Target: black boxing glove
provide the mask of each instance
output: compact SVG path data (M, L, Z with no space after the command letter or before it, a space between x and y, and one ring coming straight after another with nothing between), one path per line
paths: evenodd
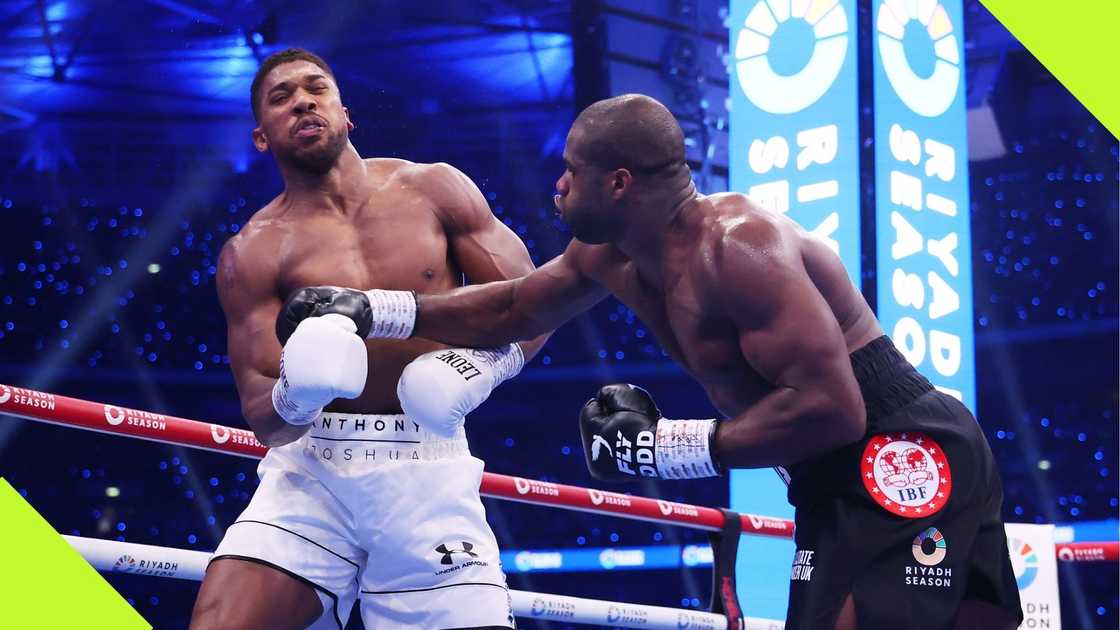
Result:
M308 318L334 313L348 317L355 323L357 335L362 338L406 338L410 336L415 322L416 306L415 294L410 291L392 291L378 290L364 291L332 286L305 287L289 297L279 312L276 323L276 333L281 345L285 344L300 322Z
M580 430L588 468L594 478L604 481L632 481L639 478L686 479L716 476L722 472L711 454L717 420L665 420L647 391L631 384L612 384L601 388L593 399L586 403L580 414Z

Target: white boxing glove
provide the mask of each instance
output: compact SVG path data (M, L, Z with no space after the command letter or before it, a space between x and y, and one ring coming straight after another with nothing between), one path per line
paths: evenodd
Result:
M316 317L310 317L300 322L283 347L280 364L280 376L272 390L272 402L277 414L287 422L294 425L306 425L318 418L324 406L337 398L354 399L362 393L366 382L368 366L366 344L356 333L357 328L353 320L343 315L334 313Z
M498 348L486 349L471 349L453 348L427 353L418 357L406 366L398 382L397 393L403 412L421 427L440 436L451 437L464 423L466 415L483 403L495 387L519 373L525 361L520 346L515 343Z

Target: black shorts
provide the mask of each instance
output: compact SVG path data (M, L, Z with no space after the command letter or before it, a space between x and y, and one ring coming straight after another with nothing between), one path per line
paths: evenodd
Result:
M1021 605L1001 517L1002 486L989 446L971 413L957 400L933 389L899 354L885 336L853 354L852 360L868 410L868 433L862 441L791 468L790 500L796 506L796 544L786 628L790 630L831 629L848 594L853 594L859 628L952 629L961 600L978 600L1003 608L1022 621Z

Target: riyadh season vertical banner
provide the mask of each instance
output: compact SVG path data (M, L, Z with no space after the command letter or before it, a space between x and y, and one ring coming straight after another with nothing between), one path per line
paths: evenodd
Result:
M731 40L730 189L745 193L761 206L787 215L830 245L840 256L851 278L858 283L860 271L857 22L855 0L747 0L731 2Z
M961 0L874 0L872 4L873 95L874 107L878 316L884 329L907 359L936 386L975 411L975 373L966 117Z

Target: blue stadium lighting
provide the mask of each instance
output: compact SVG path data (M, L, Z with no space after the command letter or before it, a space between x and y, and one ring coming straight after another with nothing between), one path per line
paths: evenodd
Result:
M218 251L277 190L268 156L257 155L244 133L252 125L245 94L260 57L298 38L203 20L203 28L150 31L159 37L105 42L102 29L90 30L62 83L50 81L88 13L90 2L47 0L44 4L57 55L47 56L36 10L8 20L10 46L8 100L27 112L0 104L0 125L15 152L0 202L6 232L18 235L0 253L0 382L240 426L222 318L215 291ZM993 160L970 160L964 148L957 153L959 177L967 177L972 246L957 246L976 283L960 327L975 323L976 401L1004 480L1005 514L1015 522L1056 523L1056 535L1081 542L1117 536L1115 354L1118 314L1115 235L1118 144L1051 80L1036 88L1055 92L1003 112L996 92L988 92L1009 153ZM319 41L342 42L340 51L325 50L354 102L362 153L452 162L478 182L499 218L521 235L539 265L568 242L547 200L567 124L573 118L572 41L565 33L511 31L524 23L515 15L492 29L460 26L438 32L430 44L395 51L410 80L384 76L355 51L367 41L321 33ZM203 453L194 459L165 446L0 422L0 471L60 532L209 551L245 506L257 485L255 462ZM667 414L712 413L632 312L610 300L556 335L518 380L502 387L481 417L467 422L473 450L492 471L575 484L587 483L573 415L595 385L622 380L649 385ZM712 554L701 533L576 513L529 521L522 505L504 505L490 512L513 588L539 571L594 587L635 578L664 605L700 608ZM750 186L790 180L792 190L830 178L839 182L839 198L818 202L842 212L860 207L843 194L858 189L860 156L840 156L828 165L797 170L797 133L818 125L798 125L795 114L758 121L761 143L781 134L791 154ZM1062 608L1070 627L1116 627L1115 581L1097 568L1066 566ZM156 627L176 627L186 610L179 581L149 582L109 575L110 580ZM715 483L623 489L702 505L727 505L729 488ZM775 59L793 69L813 58L792 24L769 43L801 54ZM40 458L24 457L30 444L50 444L66 456L48 476ZM611 81L642 92L649 71L629 72L613 61ZM716 111L734 90L706 83L697 98ZM982 47L971 22L983 8L971 0L956 35ZM194 23L161 1L137 5L166 22ZM861 265L858 248L845 262L865 288L884 278ZM751 141L730 146L726 139L706 146L725 165L727 149L748 151ZM940 58L928 55L913 68L919 80ZM903 33L904 48L928 46L919 33ZM123 128L114 123L122 110L138 115ZM728 121L721 118L709 126L725 139ZM745 545L740 556L757 565L761 557ZM450 32L470 33L460 41L434 41ZM705 78L725 76L716 60ZM735 47L723 46L735 74ZM520 118L549 108L552 118ZM159 72L137 70L157 59ZM699 134L687 135L699 156ZM850 19L848 36L863 26ZM118 487L125 503L107 495Z

